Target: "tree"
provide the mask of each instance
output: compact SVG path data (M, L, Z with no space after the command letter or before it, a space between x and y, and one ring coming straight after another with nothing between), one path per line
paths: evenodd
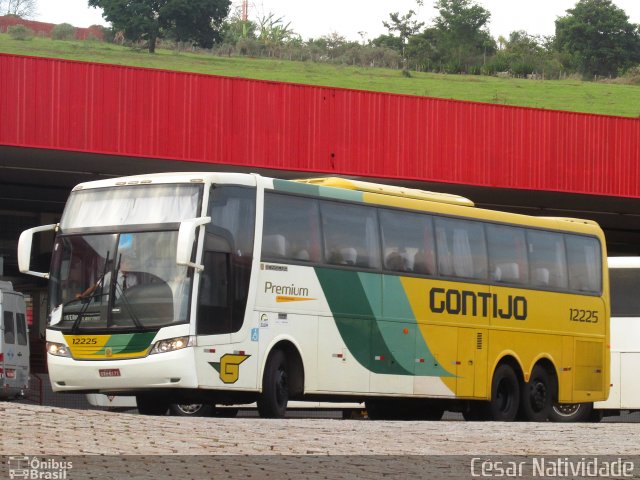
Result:
M508 40L502 39L503 48L498 53L497 57L508 64L508 69L513 75L520 76L536 73L542 73L545 69L548 54L543 45L543 39L538 36L529 35L526 31L511 31Z
M476 57L494 53L496 49L496 44L486 28L491 15L489 11L470 0L437 0L435 7L439 13L434 22L435 29L439 32L443 53L450 63L454 64L459 68L463 67L465 63L473 62Z
M157 39L166 37L181 41L191 41L195 45L210 49L220 38L220 31L223 19L228 15L231 0L88 0L89 6L103 8L103 17L113 25L114 29L123 31L126 37L131 40L144 40L148 42L149 53L154 53Z
M272 13L269 14L258 19L257 29L258 31L258 38L268 45L281 45L285 43L289 40L297 36L295 32L290 28L291 22L284 23L284 17L277 17Z
M375 46L390 49L395 51L401 54L403 46L399 37L392 35L384 35L384 34L377 37L370 42Z
M398 12L390 13L390 21L388 22L382 21L384 27L388 29L390 37L396 31L400 40L402 58L404 63L406 61L405 52L405 46L409 38L414 35L417 34L424 25L424 22L418 22L412 18L416 14L412 9L406 14L401 16Z
M23 18L29 18L35 16L37 12L37 0L0 0L0 15L14 15Z
M433 70L442 63L442 57L440 36L438 31L434 28L428 28L416 35L410 37L408 43L406 51L408 60L410 64L415 65L416 70L422 70L426 71Z
M234 12L224 21L221 31L224 42L231 44L235 44L242 39L255 39L256 37L257 24L249 20L243 20L241 12L239 8L236 8Z
M557 50L569 53L578 70L585 75L615 75L620 71L640 62L640 33L637 25L630 24L628 17L624 11L613 4L611 0L579 0L573 8L566 11L568 15L558 18L555 23L556 29L555 43Z

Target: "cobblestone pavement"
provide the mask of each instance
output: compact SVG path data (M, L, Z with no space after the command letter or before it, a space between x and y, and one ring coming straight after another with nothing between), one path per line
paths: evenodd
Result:
M36 406L4 402L0 404L0 455L255 455L537 455L637 455L640 450L639 426L635 423L566 424L544 423L492 423L451 421L431 422L395 422L362 420L302 419L271 420L255 418L211 418L149 417L135 414Z

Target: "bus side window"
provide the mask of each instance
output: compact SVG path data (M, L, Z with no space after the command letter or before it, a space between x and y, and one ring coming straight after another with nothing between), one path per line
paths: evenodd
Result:
M431 275L435 273L435 258L432 217L421 213L405 212L394 211L380 208L379 214L382 236L385 269L394 272L409 272Z
M320 261L319 217L317 200L270 192L265 192L264 222L261 259L266 260L304 262L312 262L316 263Z
M569 289L586 292L599 293L601 289L601 271L599 267L601 261L599 243L596 239L574 235L565 235L569 275Z
M435 217L435 228L437 248L437 254L438 274L445 276L450 276L462 278L487 279L487 260L484 231L482 223L458 219Z
M376 210L367 206L343 204L331 201L321 201L320 206L325 255L327 263L337 265L354 265L359 267L375 269L380 268L380 256L379 233Z
M611 317L640 317L640 296L637 291L640 284L640 268L609 268L610 281L611 303Z
M535 287L567 289L567 273L566 258L563 237L561 233L540 231L528 229L526 233L527 237L528 253L529 257L531 285Z
M490 224L486 226L487 237L489 248L489 269L491 273L491 277L494 281L504 283L527 284L529 281L529 268L524 228Z

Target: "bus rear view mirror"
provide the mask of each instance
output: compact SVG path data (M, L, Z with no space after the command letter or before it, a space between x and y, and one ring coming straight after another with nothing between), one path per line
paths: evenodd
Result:
M191 261L191 257L198 227L207 224L211 221L211 217L200 217L182 221L180 225L177 244L176 260L176 264L196 268L194 269L202 271L204 267Z
M18 247L18 264L20 272L34 276L49 279L49 273L31 271L30 267L33 238L34 234L37 233L55 230L58 224L50 224L31 228L22 232L19 238Z

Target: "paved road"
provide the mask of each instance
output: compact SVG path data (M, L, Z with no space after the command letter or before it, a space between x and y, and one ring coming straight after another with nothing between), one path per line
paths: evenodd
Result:
M255 418L210 418L148 417L134 414L37 406L6 402L0 404L0 455L85 455L89 454L114 455L326 455L506 455L510 454L525 455L634 455L640 453L640 439L637 423L560 424L548 423L492 423L451 421L431 422L395 422L362 420L306 419L271 420Z

